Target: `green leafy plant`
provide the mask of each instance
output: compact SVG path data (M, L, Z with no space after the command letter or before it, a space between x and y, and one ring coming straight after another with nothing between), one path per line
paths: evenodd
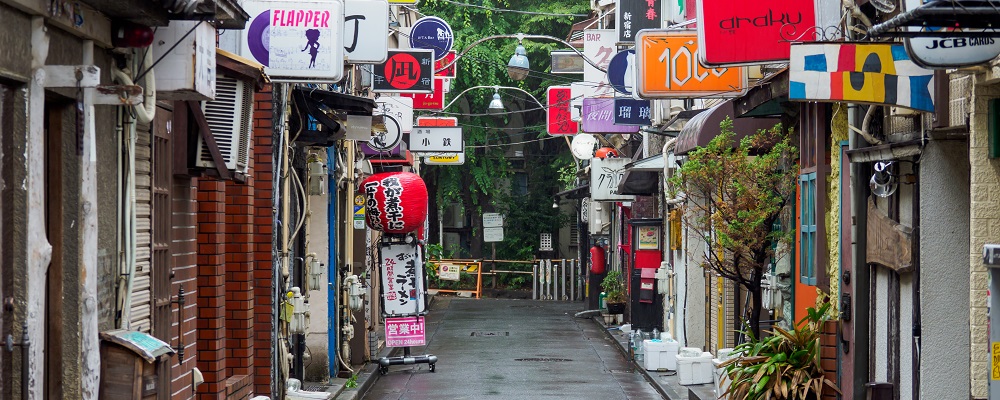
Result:
M609 304L622 303L626 302L626 297L623 277L620 271L614 270L607 273L601 284L602 290L606 293L605 302Z
M825 377L820 361L820 351L819 332L821 324L829 319L830 303L824 303L819 309L809 308L807 314L794 329L788 331L778 328L771 332L772 336L756 339L751 331L747 333L751 340L734 348L734 352L741 355L720 365L726 369L726 375L723 379L732 382L727 391L720 397L728 399L743 400L772 399L820 399L826 389L841 393L836 384Z
M354 373L345 383L345 388L355 388L358 386L357 381L358 375Z

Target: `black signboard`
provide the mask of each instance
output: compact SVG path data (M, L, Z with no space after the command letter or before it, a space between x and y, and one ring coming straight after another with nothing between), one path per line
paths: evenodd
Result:
M387 58L385 62L374 66L372 86L374 92L417 93L433 93L434 58L432 50L410 49L408 50L389 50Z
M618 34L618 43L634 42L636 33L640 30L645 29L657 29L661 28L661 0L618 0L616 13L617 17L616 25Z

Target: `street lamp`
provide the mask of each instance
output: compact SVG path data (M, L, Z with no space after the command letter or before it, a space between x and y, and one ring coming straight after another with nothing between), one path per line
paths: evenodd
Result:
M504 86L492 85L494 86L484 85L478 85L466 89L458 94L447 104L441 109L443 110L447 109L451 106L460 98L469 91L476 89L493 89L494 93L493 97L489 105L487 110L489 114L497 114L502 113L506 110L499 94L499 89L518 91L526 95L541 107L544 108L543 104L529 92L517 87Z
M504 107L499 94L497 89L496 90L492 100L489 104L488 108L488 112L492 114L496 114L504 112Z
M439 72L449 68L469 51L474 47L488 40L503 38L516 38L518 41L518 45L507 66L508 76L515 81L521 81L527 77L530 63L526 55L525 49L521 43L525 39L541 39L555 41L564 44L579 55L589 64L602 72L606 72L606 69L601 67L575 48L570 43L556 37L545 35L534 35L519 33L515 34L505 34L489 36L479 39L467 47L450 62L434 71Z

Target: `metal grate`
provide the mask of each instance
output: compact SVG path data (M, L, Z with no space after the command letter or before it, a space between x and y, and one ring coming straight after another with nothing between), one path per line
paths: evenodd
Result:
M557 358L520 358L514 360L517 361L540 362L565 362L572 361L571 359Z
M475 331L470 334L471 337L505 337L510 336L510 333L506 331L502 332L496 331Z

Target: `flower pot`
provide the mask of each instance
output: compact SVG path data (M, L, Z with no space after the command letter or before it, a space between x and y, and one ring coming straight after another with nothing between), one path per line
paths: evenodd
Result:
M607 307L609 315L610 314L623 314L625 310L625 303L607 303Z

